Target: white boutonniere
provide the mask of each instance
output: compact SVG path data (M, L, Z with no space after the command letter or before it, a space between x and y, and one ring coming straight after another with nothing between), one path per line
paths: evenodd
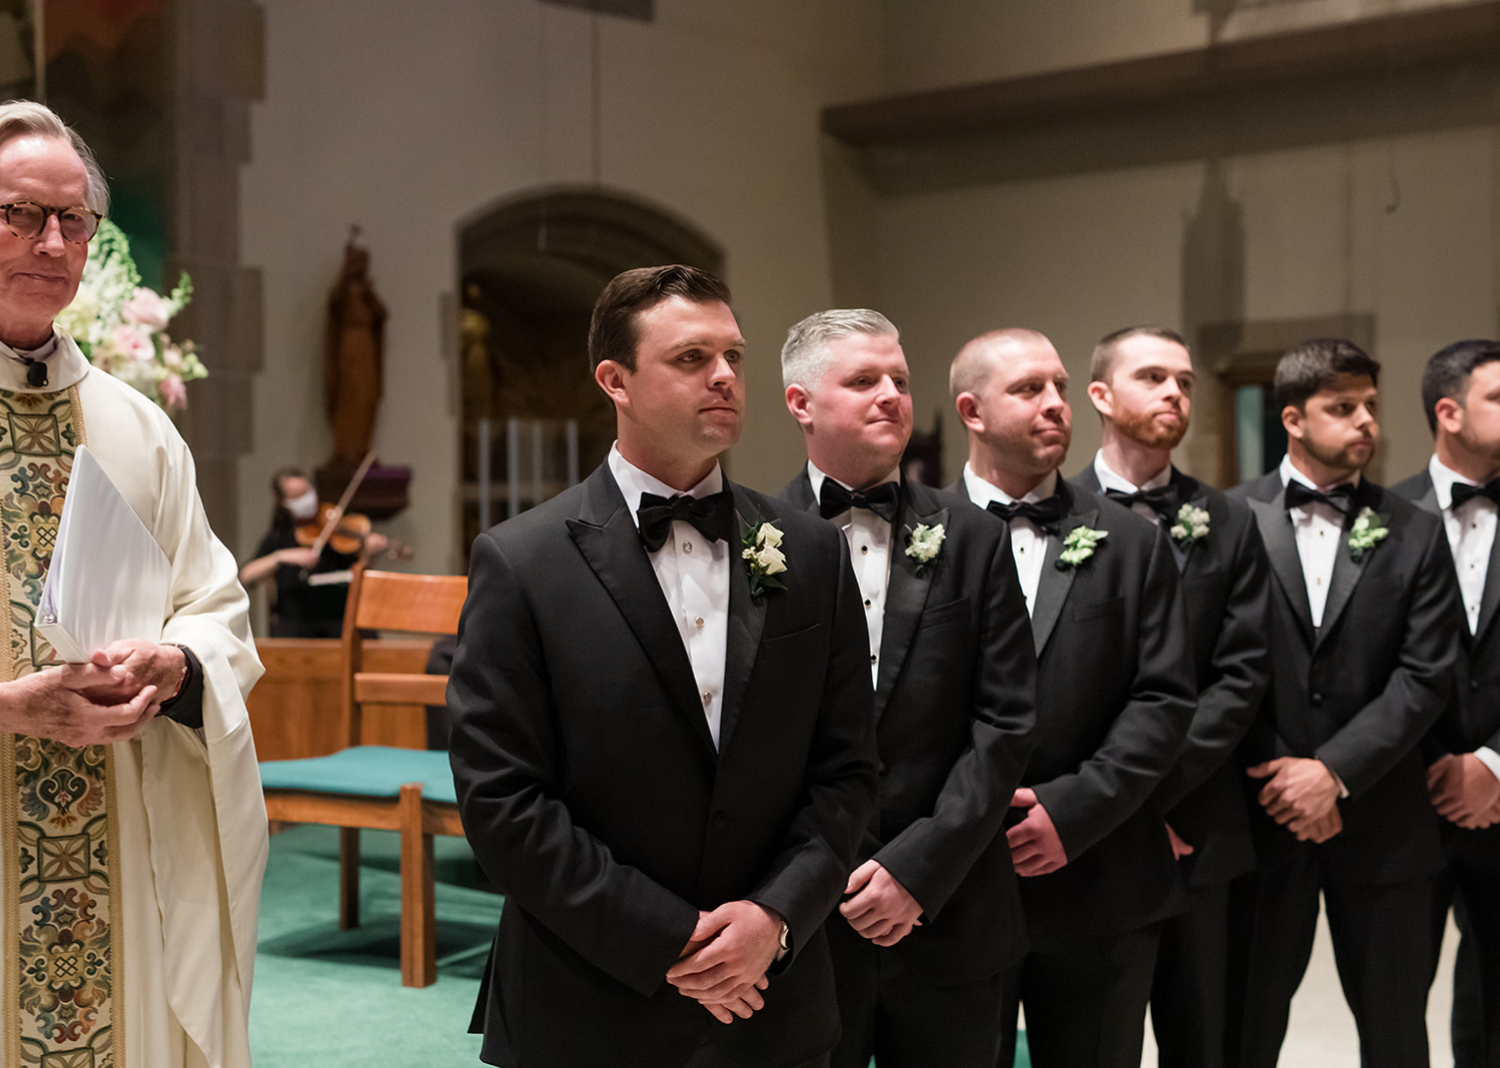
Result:
M915 529L910 529L905 553L916 563L916 573L920 576L926 567L932 563L938 556L945 538L945 527L941 524L930 526L920 523Z
M1349 543L1351 559L1357 563L1369 552L1389 535L1389 530L1380 524L1378 515L1367 505L1358 514L1350 530Z
M1094 553L1098 544L1108 537L1108 532L1093 529L1083 525L1070 530L1064 539L1062 552L1055 565L1060 571L1076 567L1090 558Z
M785 589L784 581L774 577L787 571L785 556L780 549L783 538L783 532L771 522L762 521L747 526L742 535L743 550L741 555L745 561L750 583L750 592L753 600L758 600L770 589Z
M1205 510L1194 507L1190 504L1183 504L1177 514L1176 519L1169 531L1170 536L1185 550L1209 533L1210 525L1210 514Z

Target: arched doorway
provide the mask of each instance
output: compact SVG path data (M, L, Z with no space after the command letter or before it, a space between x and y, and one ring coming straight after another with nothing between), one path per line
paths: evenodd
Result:
M461 226L459 236L461 296L463 547L465 553L481 529L555 495L602 462L614 437L614 413L589 376L586 343L590 311L602 287L620 271L639 266L681 262L722 274L722 253L717 245L682 222L636 200L596 190L557 189L499 202Z

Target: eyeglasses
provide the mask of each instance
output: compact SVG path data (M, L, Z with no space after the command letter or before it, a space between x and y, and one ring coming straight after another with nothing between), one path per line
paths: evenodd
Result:
M0 212L8 229L16 236L23 239L34 239L43 233L49 216L57 216L62 239L75 243L87 243L96 233L104 215L81 206L61 207L50 207L24 201L0 205Z

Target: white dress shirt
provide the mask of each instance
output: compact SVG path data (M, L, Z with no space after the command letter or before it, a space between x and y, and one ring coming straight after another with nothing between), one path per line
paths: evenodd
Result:
M1170 482L1172 469L1170 463L1157 474L1139 486L1133 484L1110 468L1104 457L1102 449L1095 454L1094 471L1102 489L1131 494L1166 487ZM1135 502L1130 506L1132 511L1159 526L1161 518L1155 510L1143 502Z
M726 658L731 555L737 547L722 540L710 542L690 523L674 520L668 541L658 550L647 555L683 641L690 662L708 726L716 749L719 743ZM640 522L637 513L643 492L652 492L668 499L680 492L631 464L620 453L616 442L608 457L609 466L637 528ZM719 492L725 487L722 471L718 464L703 480L686 493L698 498Z
M883 615L889 581L893 535L892 524L868 509L852 508L829 519L843 531L850 548L852 565L865 610L869 640L872 683L878 677L878 661L883 631ZM824 480L828 477L809 460L807 468L814 499L819 500ZM877 484L899 481L899 467Z
M1047 536L1032 520L1019 517L1010 523L1012 549L1019 580L1025 596L1028 613L1032 613L1041 575L1047 544ZM974 473L966 462L963 472L965 487L972 501L982 508L987 508L992 500L1008 505L1018 503L1001 489ZM1024 496L1020 501L1035 503L1049 498L1056 492L1058 476L1054 470L1036 487Z
M1344 515L1331 506L1316 502L1289 510L1308 596L1313 628L1321 628L1330 582L1342 540ZM1292 463L1288 455L1281 462L1280 473L1284 486L1294 481L1310 488L1325 492L1333 486L1314 486ZM1357 476L1353 484L1358 485Z
M1448 468L1434 455L1429 462L1429 470L1457 571L1466 618L1471 635L1476 633L1490 558L1497 527L1497 504L1484 497L1474 497L1457 510L1452 507L1452 489L1455 482L1474 483ZM1474 753L1495 776L1500 779L1500 754L1487 747L1481 747Z

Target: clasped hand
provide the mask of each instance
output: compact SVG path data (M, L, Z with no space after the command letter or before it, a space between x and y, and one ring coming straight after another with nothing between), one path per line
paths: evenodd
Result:
M839 907L840 912L856 932L877 946L888 947L898 943L920 924L922 905L880 864L871 858L852 873L846 885L845 894L850 895Z
M1341 831L1342 823L1337 807L1340 791L1338 781L1331 770L1320 760L1314 758L1280 757L1247 769L1249 777L1268 780L1258 794L1258 800L1270 816L1294 834L1301 841L1325 842Z
M1015 872L1018 876L1031 877L1049 874L1065 866L1068 858L1052 819L1031 788L1018 788L1013 796L1010 807L1027 810L1024 819L1007 830L1006 835Z
M1440 815L1464 829L1477 829L1491 826L1500 820L1500 781L1474 753L1447 754L1437 759L1427 770L1427 784L1433 806Z
M711 912L703 912L677 963L666 974L666 979L684 995L698 1001L722 1023L730 1023L737 1017L747 1019L765 1005L761 993L770 985L766 975L779 947L780 920L754 902L741 900L725 903Z
M115 643L94 653L89 663L64 665L39 671L0 687L0 727L12 732L47 738L75 748L130 739L159 712L161 702L175 694L183 678L187 661L179 648L133 639Z

